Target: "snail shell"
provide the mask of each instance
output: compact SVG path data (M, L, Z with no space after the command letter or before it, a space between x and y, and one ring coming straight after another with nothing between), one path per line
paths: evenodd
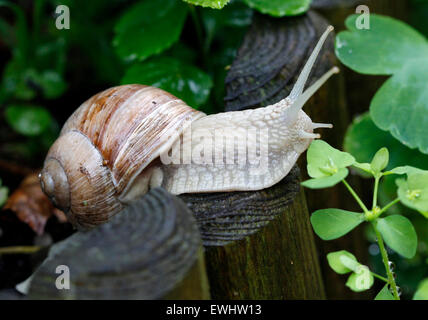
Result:
M199 265L198 254L202 247L198 228L192 214L182 201L160 188L155 188L106 223L89 231L77 233L52 247L47 258L34 274L31 283L28 298L33 299L157 299L164 298L179 286L188 280L192 283L189 272L195 268L203 271L203 265ZM55 271L59 265L67 266L70 271L70 284L68 290L57 290L56 281L59 275ZM182 299L189 298L197 299L206 298L199 287L193 285L190 296L178 296L170 298ZM202 281L196 281L201 287L207 276L202 271L200 275Z
M58 138L49 150L41 175L41 184L44 191L60 209L67 213L70 221L77 226L90 227L104 222L123 208L123 201L137 176L164 151L169 149L182 132L196 119L206 115L186 105L183 101L160 89L141 85L127 85L111 88L95 95L81 105L66 122ZM138 178L144 179L144 175Z

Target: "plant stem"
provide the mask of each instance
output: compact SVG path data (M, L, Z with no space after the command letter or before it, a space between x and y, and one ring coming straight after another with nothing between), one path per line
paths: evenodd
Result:
M189 10L193 20L195 27L199 44L200 49L202 53L202 56L204 67L207 67L208 64L207 51L205 47L204 40L203 27L197 13L196 8L192 5L189 4Z
M0 255L5 254L29 254L34 253L40 250L42 248L39 246L12 246L10 247L6 247L0 248Z
M377 229L376 222L376 220L371 223L375 232L378 242L379 248L381 253L382 259L388 278L388 284L390 284L392 288L394 298L397 300L400 300L397 289L397 286L391 270L389 266L389 261L388 256L382 237L380 233Z
M363 210L366 213L370 212L369 211L362 201L358 196L354 190L352 188L346 181L347 180L342 180L342 181L345 185L354 198Z
M397 197L396 199L387 204L385 207L383 207L379 213L379 215L386 211L391 207L400 201L399 197L398 199Z
M373 272L371 272L372 275L377 278L387 283L389 282L387 278L384 277Z
M379 184L380 176L376 176L375 178L374 191L373 196L372 209L374 209L377 205L378 188Z

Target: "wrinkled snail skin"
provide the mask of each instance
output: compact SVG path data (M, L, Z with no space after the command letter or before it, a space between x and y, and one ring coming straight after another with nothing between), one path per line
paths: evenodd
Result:
M81 105L66 122L59 137L49 150L40 178L42 188L56 206L67 212L70 221L78 227L89 228L104 222L117 213L126 205L155 187L161 186L173 194L228 191L259 190L273 185L287 175L299 157L319 135L312 132L317 128L332 128L330 124L315 124L301 109L307 101L331 75L338 72L338 67L333 68L303 92L309 74L324 42L333 28L329 27L319 41L303 69L290 95L282 101L264 108L207 115L188 106L181 100L160 89L141 85L126 85L110 88L92 97ZM191 162L171 161L169 156L179 149L178 158L183 159L185 154L191 156ZM195 161L194 156L202 153L204 161ZM251 153L246 149L257 144L256 153ZM209 142L202 137L218 137L222 137ZM242 163L240 155L246 155ZM267 163L262 163L264 154ZM232 144L232 148L224 147Z

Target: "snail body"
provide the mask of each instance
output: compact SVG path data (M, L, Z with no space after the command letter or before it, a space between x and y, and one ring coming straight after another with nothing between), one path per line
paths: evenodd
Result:
M78 227L91 227L106 221L125 206L153 188L160 186L174 194L207 192L259 190L273 185L287 175L299 157L319 135L313 133L313 129L332 125L314 123L302 110L303 105L331 75L339 71L335 66L304 92L304 86L323 43L333 28L329 27L322 36L301 73L290 95L277 103L263 108L207 115L186 105L183 101L160 89L141 85L125 85L108 89L94 96L82 104L66 122L58 138L49 151L40 177L42 188L55 205L67 213L70 221Z

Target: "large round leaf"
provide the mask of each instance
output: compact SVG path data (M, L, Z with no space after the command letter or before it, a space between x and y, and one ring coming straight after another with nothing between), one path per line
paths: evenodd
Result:
M389 17L374 14L370 14L370 29L358 29L356 25L359 15L353 15L347 18L346 25L349 31L344 31L339 33L336 39L336 54L342 63L354 70L361 73L368 74L379 74L388 75L393 74L401 70L406 61L419 58L427 59L428 55L428 44L424 36L419 33L411 27L402 22Z
M177 41L181 33L187 13L187 5L181 1L171 0L154 1L152 0L144 0L139 2L126 11L121 17L115 27L115 31L116 35L112 43L116 46L118 55L126 60L132 60L137 59L142 60L154 54L159 53L168 48Z
M400 166L408 165L424 169L428 169L428 156L423 154L417 150L408 148L402 144L388 132L379 129L372 121L368 112L363 115L356 117L346 133L344 143L344 149L348 152L355 156L356 160L363 163L369 163L375 154L380 148L385 147L389 150L389 163L388 168L391 169Z
M154 86L162 89L174 95L183 100L189 105L193 107L198 107L206 101L209 95L212 85L212 81L210 76L193 66L183 63L177 59L166 57L158 57L142 63L136 64L129 68L122 80L122 84L131 84L135 83Z
M311 0L244 0L249 6L259 11L273 16L280 17L288 15L295 15L300 14L308 10L309 6L310 6Z
M401 66L402 70L386 81L379 91L376 94L371 103L370 112L372 119L379 128L390 131L393 136L410 148L417 148L424 153L428 153L428 117L425 116L428 114L428 52L425 60L415 60Z

